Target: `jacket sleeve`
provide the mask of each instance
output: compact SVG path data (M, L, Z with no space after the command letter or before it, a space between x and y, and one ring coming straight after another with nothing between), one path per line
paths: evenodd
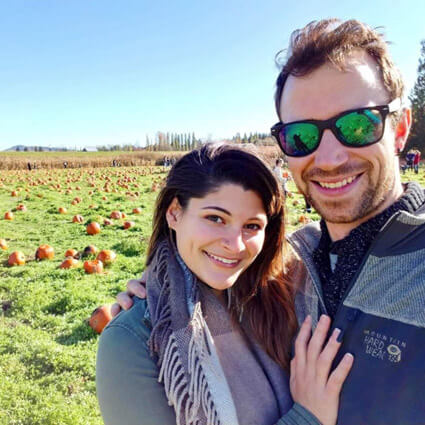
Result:
M306 409L299 404L295 403L291 409L280 419L276 425L321 425L320 421L311 413Z
M168 404L163 387L158 381L158 370L154 361L150 356L147 342L150 332L149 328L142 322L146 308L146 300L139 300L131 310L123 312L108 325L101 335L98 348L96 370L96 377L97 395L101 412L105 425L176 425L175 411Z

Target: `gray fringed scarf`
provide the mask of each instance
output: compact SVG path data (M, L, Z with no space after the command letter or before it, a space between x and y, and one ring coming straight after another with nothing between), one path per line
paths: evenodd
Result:
M205 320L201 306L201 296L199 283L167 240L159 245L153 259L146 272L147 302L153 328L149 342L151 354L158 359L159 381L163 383L168 402L175 408L177 425L239 425L235 404L213 340L215 329L210 330ZM291 404L284 374L279 368L256 344L253 348L263 370L269 380L277 401L279 414L285 412Z

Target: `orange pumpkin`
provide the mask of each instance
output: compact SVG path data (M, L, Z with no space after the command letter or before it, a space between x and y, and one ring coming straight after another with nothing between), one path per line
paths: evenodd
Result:
M40 245L36 252L35 257L38 260L46 260L46 259L50 260L54 258L54 248L47 244L42 244L44 245Z
M93 245L88 245L90 246L85 247L83 251L82 256L85 257L92 255L94 255L98 252L98 248L97 247Z
M308 216L302 214L301 216L300 214L298 221L300 222L298 223L302 223L305 224L309 222L310 220Z
M27 207L23 204L19 204L16 209L23 212L27 211Z
M76 267L79 265L79 261L77 259L70 257L68 257L61 263L60 268L64 269L68 269Z
M58 211L60 214L65 214L67 213L67 209L64 207L60 207L59 206Z
M89 320L89 324L92 329L96 332L100 334L112 318L111 311L111 305L103 305L103 306L96 308L93 312Z
M7 243L5 239L0 239L0 249L5 250L9 249L8 248L8 247Z
M112 221L111 220L106 218L103 223L105 226L112 225Z
M98 273L102 273L103 271L103 263L99 260L88 260L84 262L84 268L86 272L86 273L91 274Z
M74 216L72 220L73 223L82 223L84 220L83 216L82 216L78 214Z
M76 257L78 255L78 251L74 249L68 249L65 253L65 258L68 257Z
M86 230L89 235L93 235L97 234L101 232L101 229L99 223L95 222L92 222L87 225Z
M11 194L12 197L17 197L18 195L17 191L12 191Z
M12 220L14 219L14 215L11 211L7 211L4 216L4 219L7 220Z
M97 260L99 260L103 262L101 263L107 264L111 264L116 258L116 254L114 251L110 250L101 250L97 256Z
M23 253L19 251L15 251L9 256L8 260L8 264L11 266L17 266L24 265L26 260L25 261L25 257Z
M135 222L133 221L125 221L123 225L124 229L128 229L133 227L135 226Z
M121 219L122 217L122 213L119 211L112 211L110 215L110 218L113 219Z
M140 214L142 213L142 209L139 207L135 208L133 210L134 215L135 214Z

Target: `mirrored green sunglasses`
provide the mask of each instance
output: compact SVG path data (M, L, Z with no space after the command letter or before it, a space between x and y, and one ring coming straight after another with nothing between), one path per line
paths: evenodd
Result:
M271 133L276 139L280 147L287 156L296 157L301 157L306 156L314 152L318 147L325 129L331 130L335 137L345 146L355 148L367 146L379 142L384 134L385 126L385 120L388 114L398 111L401 107L401 100L397 98L387 105L383 105L361 108L345 111L327 120L305 120L288 123L279 122L271 128Z

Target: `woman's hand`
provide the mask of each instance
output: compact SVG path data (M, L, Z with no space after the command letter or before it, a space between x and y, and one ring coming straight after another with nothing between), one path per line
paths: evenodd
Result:
M111 306L111 314L114 318L122 309L127 310L132 307L133 303L132 296L136 296L140 298L146 298L146 294L145 283L142 275L142 278L129 280L127 283L127 291L118 293L116 299L118 301Z
M335 425L337 420L339 397L343 384L353 364L354 357L350 353L345 354L338 366L330 373L332 363L341 344L337 340L340 330L335 328L328 342L324 345L331 322L328 316L322 315L314 332L311 337L311 317L308 315L301 328L295 343L295 357L291 360L290 377L290 387L293 400L314 414L323 425Z

